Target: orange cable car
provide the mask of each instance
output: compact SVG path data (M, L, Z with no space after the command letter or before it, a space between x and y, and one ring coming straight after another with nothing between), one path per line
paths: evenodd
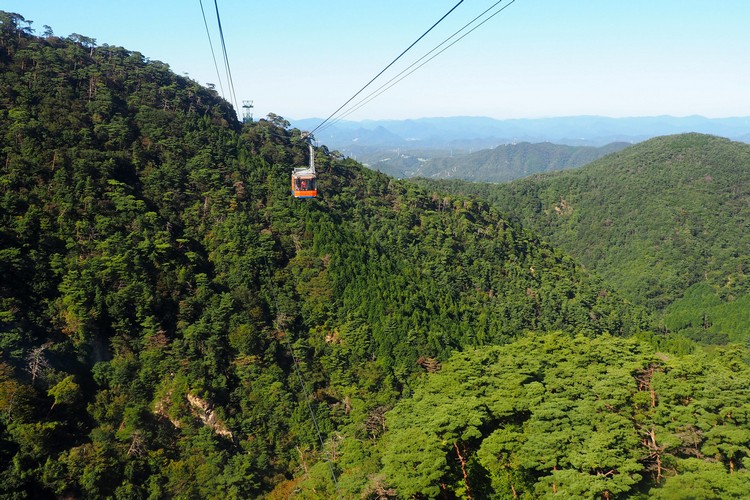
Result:
M314 163L314 150L312 144L312 135L308 134L303 136L308 144L310 157L309 163L309 167L305 168L295 168L292 173L291 178L291 187L294 198L313 198L317 197L317 178Z

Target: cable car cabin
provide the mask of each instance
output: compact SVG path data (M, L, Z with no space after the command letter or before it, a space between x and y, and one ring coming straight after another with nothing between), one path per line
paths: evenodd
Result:
M305 168L306 169L296 169L292 174L291 180L293 196L296 198L313 198L317 197L317 181L316 174L309 169Z
M297 198L313 198L317 197L317 180L314 160L315 158L315 153L312 142L313 140L312 134L303 134L302 138L308 144L309 150L309 168L296 168L293 170L291 180L293 197Z

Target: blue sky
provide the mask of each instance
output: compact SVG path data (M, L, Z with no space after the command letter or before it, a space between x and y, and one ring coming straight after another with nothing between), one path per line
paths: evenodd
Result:
M750 116L750 0L627 0L517 0L511 6L426 65L348 117L352 119L397 119L443 116L488 116L501 119L583 115L623 116L700 115L711 117ZM353 0L277 1L218 0L237 100L254 100L256 119L272 112L291 119L329 116L453 6L459 0L381 0L371 3ZM22 14L40 35L48 24L59 37L77 33L97 39L97 44L119 45L168 64L177 74L186 74L202 84L218 82L198 0L129 0L124 2L68 0L4 0L0 9ZM413 62L494 3L494 0L467 0L370 88L374 89ZM218 60L221 56L213 0L203 0Z

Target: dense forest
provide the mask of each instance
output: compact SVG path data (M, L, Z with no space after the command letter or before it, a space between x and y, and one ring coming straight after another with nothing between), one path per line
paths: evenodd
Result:
M84 35L36 36L21 15L0 13L0 498L380 498L397 497L492 498L676 496L687 489L715 499L747 490L750 449L747 351L740 345L705 350L692 341L653 330L645 309L488 204L389 178L323 147L316 148L320 199L295 201L288 192L291 168L308 162L302 134L277 115L243 125L219 95L137 52L97 43Z
M576 168L629 146L629 143L620 142L612 143L602 147L561 145L549 143L535 143L521 142L512 144L506 144L466 154L448 155L444 153L440 156L434 152L414 153L407 150L403 153L371 163L371 167L392 176L402 178L419 176L434 179L460 179L477 182L505 182L538 173Z
M658 313L663 326L703 342L719 343L750 341L750 282L748 273L750 258L742 249L750 246L750 145L704 134L683 134L652 139L601 159L578 170L537 176L501 185L459 183L441 184L442 189L465 194L472 193L492 201L495 206L593 270L629 299Z

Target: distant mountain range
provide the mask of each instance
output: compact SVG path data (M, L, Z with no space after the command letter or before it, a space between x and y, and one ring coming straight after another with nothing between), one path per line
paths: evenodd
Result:
M505 182L537 173L578 167L630 145L658 136L694 132L713 135L750 143L750 117L721 118L656 116L648 117L613 118L598 116L572 116L554 118L498 120L486 117L453 117L394 120L340 121L315 133L318 142L359 161L369 167L398 178L423 177L442 179L450 178L489 182ZM290 122L293 126L303 130L313 130L322 123L323 119L311 118Z
M491 149L485 149L465 155L428 158L404 153L384 158L370 164L371 168L399 178L420 177L439 179L460 179L479 182L506 182L533 174L579 167L614 152L619 151L632 144L625 142L612 143L601 147L560 145L547 142L534 144L526 142L515 144L501 145Z
M613 118L598 116L572 116L551 118L498 120L486 117L450 117L401 120L341 121L316 133L317 140L331 148L353 157L365 156L376 150L382 150L390 148L440 150L457 153L493 148L499 145L526 142L534 143L545 142L577 146L601 146L615 142L637 143L657 136L693 132L722 136L737 141L750 142L750 117L710 118L699 116L678 117L668 116ZM312 130L323 121L318 118L291 120L292 125L303 130Z

